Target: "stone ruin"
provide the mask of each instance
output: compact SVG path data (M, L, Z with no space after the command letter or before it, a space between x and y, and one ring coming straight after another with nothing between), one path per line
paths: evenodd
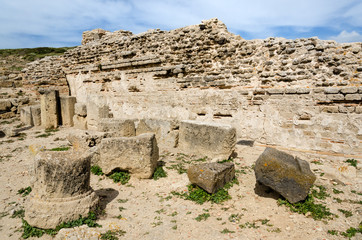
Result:
M269 38L265 40L246 40L227 31L226 26L215 18L200 24L169 31L152 30L136 35L126 31L117 31L113 33L99 29L84 33L82 45L66 52L64 56L50 57L32 63L23 71L24 87L30 92L40 95L40 104L23 108L20 116L24 124L54 128L62 125L79 129L68 137L74 149L87 155L93 164L98 164L107 174L116 169L127 170L137 178L150 178L157 165L159 150L175 149L202 157L208 155L214 162L196 166L188 170L189 180L212 194L232 179L235 173L233 164L215 162L231 157L236 143L251 142L265 146L276 145L308 151L317 151L361 155L362 126L361 43L339 44L333 41L323 41L316 38L289 40L278 38ZM292 203L305 199L316 176L310 171L308 163L283 153L268 148L259 158L255 167L256 180L279 192ZM36 215L37 207L30 207L28 222ZM66 199L74 196L61 191L57 198ZM50 183L44 182L35 193L56 180L49 178ZM89 189L89 182L84 181L84 189ZM94 205L86 204L87 212Z

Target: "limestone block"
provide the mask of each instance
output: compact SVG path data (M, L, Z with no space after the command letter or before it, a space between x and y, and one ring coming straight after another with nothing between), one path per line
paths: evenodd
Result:
M34 105L30 106L31 115L33 124L35 126L41 126L41 106L39 105Z
M87 121L86 117L78 116L79 115L74 115L73 118L73 122L74 128L78 129L87 130Z
M101 144L99 148L100 157L98 166L99 165L105 174L109 174L115 169L127 170L134 176L138 178L151 178L156 167L159 156L159 152L155 135L151 133L146 133L133 137L125 137L105 138L101 140Z
M88 102L87 105L87 128L91 130L98 130L98 123L101 118L108 118L109 116L109 107L105 105L99 106L92 102Z
M75 114L80 116L85 117L87 116L87 111L86 104L82 103L75 103Z
M56 90L49 90L47 91L41 92L41 98L40 96L41 104L41 122L43 127L47 129L53 128L57 128L59 125L60 114L59 107L59 92Z
M29 106L25 106L20 109L20 121L26 125L31 126L33 126L34 125L31 111L31 107Z
M98 205L98 198L90 186L90 156L78 151L56 152L47 151L38 153L35 158L34 171L34 182L32 186L32 191L25 205L25 219L30 225L41 228L47 229L54 228L61 223L77 219L81 216L86 217L91 209L92 210Z
M60 99L61 118L62 124L63 126L67 126L70 127L74 125L73 121L73 117L75 113L75 108L74 106L76 102L76 97L70 96L61 96Z
M235 168L233 163L225 162L227 163L219 163L215 162L213 163L207 163L190 166L187 172L190 182L197 185L202 188L206 191L210 193L214 193L221 188L227 183L233 179L235 175Z
M345 100L350 101L360 101L362 96L362 94L348 94L345 96Z
M160 149L169 149L177 147L178 143L179 130L179 122L175 120L150 119L141 119L138 123L136 131L136 135L138 135L144 133L155 133L158 145Z
M102 139L110 136L110 134L105 132L91 131L90 130L86 131L75 129L73 131L67 135L67 139L72 145L75 150L87 150L92 147L101 145L100 144Z
M98 127L98 131L105 132L112 132L114 137L126 137L135 136L136 134L135 125L133 120L125 119L105 118L103 118L99 120Z
M0 112L3 111L9 111L11 109L12 105L11 101L7 99L0 99Z
M308 162L278 150L271 148L266 148L264 152L260 155L255 164L255 168L254 169L257 181L271 188L279 193L289 201L293 203L304 200L307 196L311 187L316 179L316 177L310 169Z
M230 126L231 125L216 123L208 123L197 121L188 120L186 121L182 121L180 125L179 142L179 150L184 153L198 156L202 157L207 156L212 159L222 160L227 159L232 155L236 142L236 129Z

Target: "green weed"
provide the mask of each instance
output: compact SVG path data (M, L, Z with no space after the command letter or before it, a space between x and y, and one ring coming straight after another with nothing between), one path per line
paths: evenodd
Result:
M118 199L117 202L120 203L125 203L129 200L127 199Z
M99 239L104 240L117 240L120 238L117 238L123 236L126 232L122 230L109 230L106 232L101 234L100 236L101 238Z
M14 212L11 217L12 218L23 218L25 215L25 210L23 209L18 210L14 211Z
M346 160L345 161L345 162L350 164L350 166L352 166L356 168L357 168L357 163L359 162L355 159L348 159Z
M347 210L342 209L338 209L339 212L343 213L346 218L353 216L352 212Z
M123 185L127 184L130 179L130 175L129 173L125 171L118 170L116 171L112 171L114 172L109 175L109 178L114 179L112 180L116 183L120 183L119 182Z
M95 175L101 176L105 174L103 173L101 168L97 165L93 165L92 167L91 165L91 172Z
M164 170L162 166L158 166L155 171L152 178L155 180L159 180L158 179L167 177L167 174L165 170Z
M205 221L206 220L210 217L210 214L208 213L204 213L199 215L194 219L199 222L203 220Z
M235 231L232 231L226 228L225 228L220 232L224 234L231 233L235 233Z
M333 188L333 193L336 194L345 193L343 191Z
M57 148L47 149L49 151L67 151L71 148L69 147L55 147Z
M172 169L176 170L179 174L182 174L187 173L187 169L185 167L183 163L179 163L175 164L171 164L171 166L169 167L165 167L168 169Z
M230 222L239 223L243 214L231 214L228 219Z
M17 194L21 194L22 196L23 197L24 197L30 194L32 190L32 189L29 185L28 187L19 189L17 193Z
M328 193L327 195L326 188L323 186L320 185L315 187L319 188L319 191L315 190L317 189L312 189L312 193L311 191L312 196L318 199L324 200L325 199L327 198L325 197L330 197L330 196Z

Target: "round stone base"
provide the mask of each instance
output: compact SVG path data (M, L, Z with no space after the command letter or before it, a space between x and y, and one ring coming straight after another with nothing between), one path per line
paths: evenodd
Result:
M62 198L40 199L35 195L31 194L28 200L25 205L25 220L32 226L44 229L53 229L62 222L66 222L79 219L80 216L87 217L89 212L97 207L99 200L98 196L92 190L84 194L75 197L67 198Z

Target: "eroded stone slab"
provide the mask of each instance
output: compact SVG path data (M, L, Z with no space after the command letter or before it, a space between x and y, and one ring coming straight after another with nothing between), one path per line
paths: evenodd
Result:
M47 229L54 228L61 223L77 219L81 216L86 217L90 210L94 209L98 203L98 198L90 186L90 156L79 151L55 152L46 151L37 153L35 158L34 171L34 181L32 185L32 191L25 205L25 220L32 226Z
M308 162L278 150L271 148L266 148L264 152L260 155L255 164L255 168L254 168L257 181L271 188L279 193L290 202L293 203L304 200L307 196L311 187L316 179L315 175L311 170Z
M151 178L156 167L159 156L159 151L155 135L151 133L146 133L138 136L130 137L118 137L102 139L99 150L100 156L99 165L105 174L109 174L115 169L127 170L134 176L138 178Z
M202 157L206 156L212 159L222 160L227 159L232 155L236 142L236 132L235 128L229 125L225 124L215 123L187 120L188 121L182 121L180 125L179 140L179 150L184 153L198 156Z
M43 127L47 129L56 128L59 126L60 113L59 106L59 92L56 90L47 90L49 91L45 91L41 92L41 98L40 96L41 104L41 122Z
M190 182L197 185L202 188L206 191L210 193L214 193L221 189L224 185L232 180L235 176L235 169L234 164L229 162L224 163L220 163L214 162L216 163L207 163L190 166L187 172Z
M136 134L135 125L133 120L126 119L108 118L103 118L99 120L98 127L98 131L105 132L112 132L114 137L128 137L135 136Z
M62 125L70 127L74 125L73 121L73 117L75 114L75 109L76 97L70 96L62 96L61 98L60 96L60 101L61 117Z

